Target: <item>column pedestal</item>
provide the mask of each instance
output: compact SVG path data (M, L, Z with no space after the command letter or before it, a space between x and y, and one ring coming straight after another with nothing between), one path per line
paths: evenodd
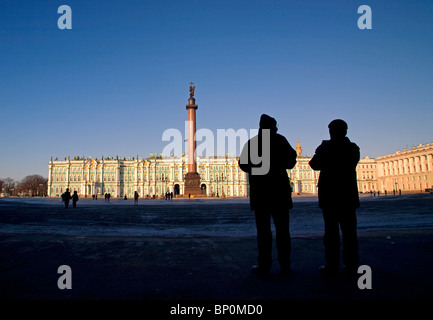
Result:
M197 197L204 196L206 195L202 195L200 183L200 175L196 172L187 172L185 176L184 185L185 187L184 196L192 196Z

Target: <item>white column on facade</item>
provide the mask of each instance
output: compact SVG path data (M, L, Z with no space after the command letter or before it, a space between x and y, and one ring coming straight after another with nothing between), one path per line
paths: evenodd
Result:
M136 191L138 192L138 163L138 159L137 159L135 164L134 167L134 182L133 187L134 185L134 190L132 190L132 196Z
M150 177L149 172L150 174L149 164L150 166L149 162L146 161L145 164L144 169L146 173L146 179L145 183L146 187L145 193L146 195L150 194L150 188L149 190L150 184Z
M433 163L433 156L432 154L428 154L427 157L427 161L426 170L429 172L433 171L433 167L432 169Z
M420 158L421 162L420 160L421 166L421 172L425 173L427 171L426 168L426 156L424 155L422 155L420 156L421 160Z
M420 172L420 163L419 159L420 160L419 156L415 156L417 157L414 157L415 167L415 171L416 173Z
M69 178L70 172L70 164L69 157L67 158L68 162L66 164L66 188L69 188L70 184L70 176Z
M80 194L83 195L85 194L85 187L84 170L84 159L80 166L80 181L81 187Z
M409 169L408 167L409 165L408 160L409 159L405 158L403 160L403 174L407 174L409 173Z
M115 176L116 176L115 182L116 188L116 195L113 196L117 197L120 196L120 165L119 161L117 161L116 168L116 172Z
M140 184L141 188L139 189L141 190L139 196L143 198L145 193L144 192L145 181L144 180L144 170L145 170L144 166L144 162L142 161L140 165Z
M408 158L409 170L408 174L409 172L409 174L412 173L413 173L413 164L414 162L413 157L409 157L411 158Z
M50 196L52 195L51 191L52 185L52 158L51 161L49 164L49 172L48 176L47 191L47 195Z
M381 177L382 175L383 169L383 165L382 163L378 163L377 168L377 178Z

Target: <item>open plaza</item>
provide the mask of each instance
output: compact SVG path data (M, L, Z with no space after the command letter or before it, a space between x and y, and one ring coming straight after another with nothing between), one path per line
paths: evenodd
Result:
M358 233L360 245L360 263L371 268L371 289L359 289L358 279L342 275L331 277L320 274L317 269L324 261L322 216L315 197L294 197L294 208L290 211L292 242L292 273L289 277L280 275L276 256L270 277L257 277L249 270L256 260L257 253L254 214L249 210L249 199L205 199L141 200L135 206L133 200L113 199L108 202L102 199L81 198L75 208L65 208L59 198L18 198L0 199L0 299L5 300L89 300L206 301L229 300L233 301L328 300L386 300L393 299L416 300L433 298L433 196L427 193L415 194L361 197L361 206L358 210ZM61 265L70 267L70 288L61 288Z

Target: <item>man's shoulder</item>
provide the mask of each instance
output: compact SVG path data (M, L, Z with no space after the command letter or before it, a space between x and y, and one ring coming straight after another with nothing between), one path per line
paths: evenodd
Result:
M317 147L317 149L321 150L319 149L329 148L331 145L331 141L329 140L322 140L321 144Z
M353 142L348 139L347 139L351 148L355 150L359 150L360 149L358 145L354 142Z
M274 137L276 140L282 143L288 143L288 141L286 137L280 134L276 133Z

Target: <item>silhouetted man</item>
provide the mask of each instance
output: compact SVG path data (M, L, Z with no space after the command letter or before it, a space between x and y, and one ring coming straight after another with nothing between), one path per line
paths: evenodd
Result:
M138 204L138 201L139 195L137 191L135 191L134 196L134 205Z
M330 274L336 274L339 272L340 260L340 238L339 229L341 228L343 243L343 261L345 268L344 270L349 273L356 273L358 266L358 249L357 226L356 210L360 205L357 186L356 167L360 157L360 151L358 146L350 141L346 136L348 127L345 121L338 119L333 121L328 125L330 136L330 140L324 140L320 146L316 149L315 154L309 163L312 169L320 171L318 186L319 207L322 209L325 229L324 237L325 255L326 265L319 268L320 271Z
M68 208L70 199L72 199L69 189L68 187L63 195L63 198L65 206L65 208Z
M276 230L276 243L279 264L283 273L289 273L291 265L290 257L291 249L291 239L289 229L289 211L293 206L292 202L290 181L286 170L293 168L296 163L296 153L284 136L277 134L277 123L275 119L263 113L260 119L258 135L250 139L243 148L239 161L239 165L242 170L248 173L250 189L250 208L254 211L257 231L258 255L258 264L252 267L253 272L260 275L265 275L270 273L272 262L272 243L271 216Z
M72 198L73 208L76 208L76 204L79 199L79 197L77 191L73 191L75 192L73 193Z

